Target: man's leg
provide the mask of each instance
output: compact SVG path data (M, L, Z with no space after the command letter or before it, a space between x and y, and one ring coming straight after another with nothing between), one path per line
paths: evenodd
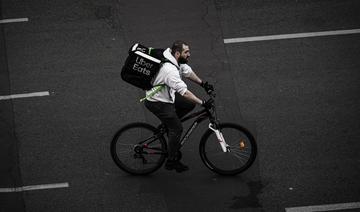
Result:
M175 95L175 106L176 112L179 118L181 118L183 117L195 108L196 104L189 101L179 94L177 92Z
M180 142L181 137L183 129L182 124L179 118L176 113L175 109L174 104L155 102L146 101L145 106L155 115L160 119L163 124L167 127L168 131L168 157L170 160L174 160L176 156L176 152L177 152L180 146L179 142Z
M183 129L181 121L176 113L174 104L163 103L159 102L153 102L145 101L145 105L153 114L157 116L168 129L168 160L165 165L165 169L171 170L175 169L178 172L187 171L189 168L176 159L176 154L180 147L180 142L181 136Z

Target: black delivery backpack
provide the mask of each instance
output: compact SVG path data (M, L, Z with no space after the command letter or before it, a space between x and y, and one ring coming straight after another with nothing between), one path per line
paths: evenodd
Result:
M121 71L121 76L123 80L135 86L144 90L149 90L154 87L152 84L155 77L164 62L169 62L163 55L164 49L159 49L149 48L137 43L129 49L129 54Z

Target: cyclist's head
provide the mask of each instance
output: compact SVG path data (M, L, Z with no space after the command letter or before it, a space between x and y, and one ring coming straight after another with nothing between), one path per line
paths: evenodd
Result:
M171 49L172 51L173 56L175 57L180 64L183 64L188 62L188 58L190 57L190 51L189 46L186 42L179 40L174 42Z

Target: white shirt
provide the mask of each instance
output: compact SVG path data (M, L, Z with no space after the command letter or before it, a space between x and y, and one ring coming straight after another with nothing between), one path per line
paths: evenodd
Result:
M168 48L163 53L164 57L172 62L172 63L167 62L163 64L163 65L160 69L158 74L155 78L153 85L158 85L165 84L164 88L163 88L151 97L147 97L147 100L150 101L157 102L174 103L175 99L175 91L182 95L187 91L187 86L181 77L183 76L188 77L193 71L191 67L186 64L181 64L180 66L172 54L170 48ZM146 96L148 96L155 89L150 89L152 90L146 91Z

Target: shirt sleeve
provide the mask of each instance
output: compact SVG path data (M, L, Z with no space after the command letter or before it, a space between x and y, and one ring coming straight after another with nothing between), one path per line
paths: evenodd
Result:
M169 87L173 89L181 95L185 95L184 94L187 90L187 86L183 80L182 80L178 71L170 71L165 79L165 84L169 86Z
M187 64L180 64L180 72L183 76L188 77L192 74L190 73L193 73L193 71L191 67Z

